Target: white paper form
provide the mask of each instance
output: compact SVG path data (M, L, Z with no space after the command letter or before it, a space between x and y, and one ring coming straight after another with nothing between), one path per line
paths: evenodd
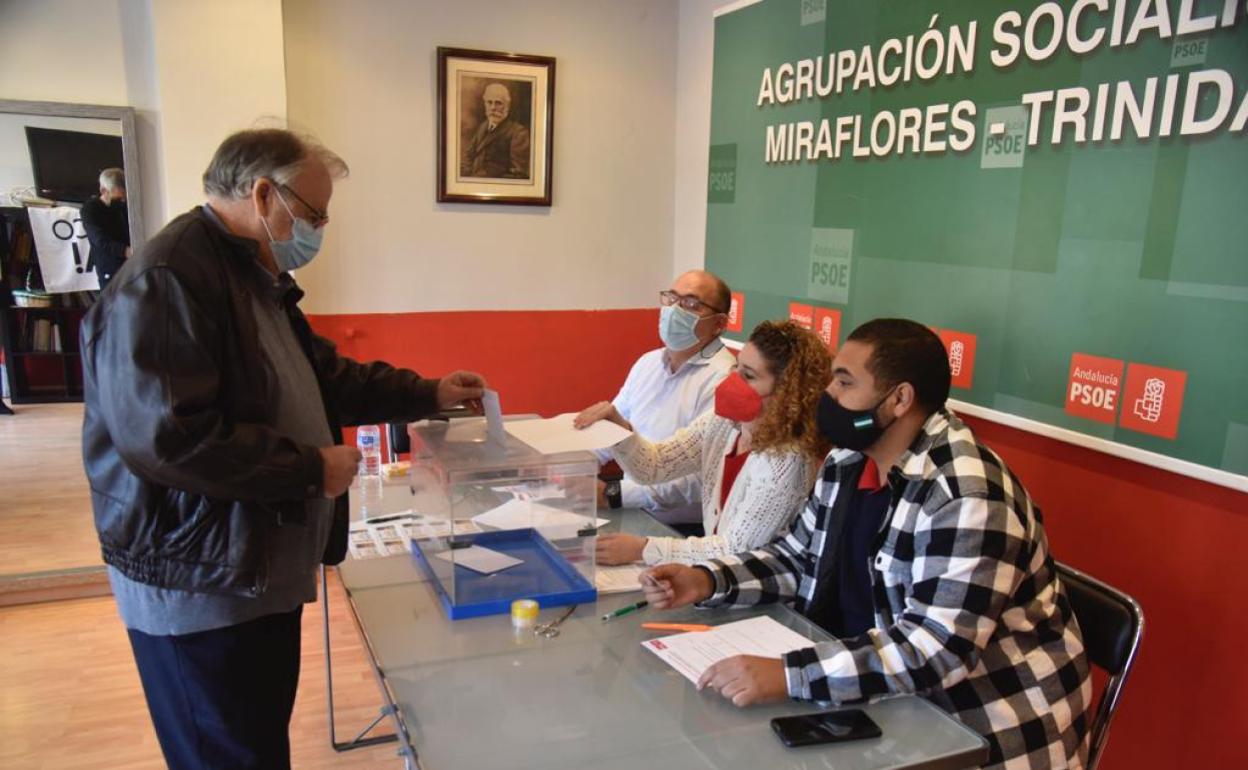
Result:
M705 670L718 661L738 655L751 655L772 658L778 658L791 651L814 646L814 642L797 633L769 617L762 616L720 625L709 631L683 633L644 641L642 645L653 652L695 684Z
M524 561L484 547L474 545L467 548L447 550L434 554L435 557L475 571L482 574L491 574L523 563Z
M505 503L473 517L472 522L481 527L497 529L519 529L533 527L548 538L558 539L575 537L577 532L591 525L599 527L605 526L609 521L601 518L593 519L532 501L513 498Z
M506 431L544 455L573 451L589 451L603 449L614 445L631 435L629 431L607 420L601 420L584 429L578 430L572 424L577 414L567 413L549 419L539 420L518 420L505 423Z
M647 569L646 565L635 565L607 566L596 566L595 573L595 584L597 591L601 594L626 593L643 590L640 581L640 575Z

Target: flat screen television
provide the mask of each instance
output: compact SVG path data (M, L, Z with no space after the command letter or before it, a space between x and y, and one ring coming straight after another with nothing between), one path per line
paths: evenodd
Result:
M111 167L123 167L122 140L120 136L27 126L25 130L37 195L54 200L82 203L99 192L98 178L101 171Z

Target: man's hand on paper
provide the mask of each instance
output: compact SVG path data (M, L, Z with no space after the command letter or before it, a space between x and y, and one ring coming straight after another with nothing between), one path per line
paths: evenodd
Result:
M598 536L596 546L596 561L601 564L608 565L630 564L642 560L643 551L648 538L620 533L610 533Z
M336 498L347 492L358 471L361 454L357 448L345 445L319 448L323 466L322 492L326 498Z
M618 425L629 431L633 430L632 426L619 412L613 403L609 401L601 401L585 409L576 416L573 421L573 426L578 429L583 429L601 420L605 419Z
M482 414L481 399L487 386L485 379L478 373L463 371L456 371L440 379L438 383L436 394L438 408L443 410L455 407L462 404L468 407L476 414Z
M788 695L784 664L781 659L746 655L737 655L712 664L702 675L697 685L699 690L709 687L739 707L783 701Z
M648 570L641 575L640 580L645 598L654 609L675 609L710 598L714 590L713 580L709 572L703 569L677 564L663 564Z

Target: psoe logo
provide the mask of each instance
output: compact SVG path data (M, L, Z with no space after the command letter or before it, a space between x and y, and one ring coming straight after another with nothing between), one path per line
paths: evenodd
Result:
M813 323L814 309L812 305L794 302L791 302L789 306L789 320L793 321L805 329L812 329Z
M726 329L729 332L741 332L743 327L744 305L745 301L743 293L739 292L732 292L728 314L728 319Z
M948 329L940 329L937 333L946 348L949 362L951 377L951 385L958 388L971 389L973 383L975 355L977 343L977 338L975 334Z
M841 314L840 310L821 307L814 307L814 330L828 349L834 353L839 343L841 320Z
M951 376L955 378L961 376L965 355L965 343L960 340L954 340L949 347L949 359L951 372Z
M1172 440L1177 437L1181 417L1187 372L1143 364L1129 363L1122 395L1123 408L1119 418L1119 427Z
M801 0L801 25L804 26L825 21L826 17L826 12L827 0Z
M1159 422L1163 409L1165 389L1165 383L1163 379L1153 377L1146 380L1143 395L1135 401L1134 408L1135 415L1148 422L1153 423Z
M1066 391L1065 412L1075 416L1113 425L1120 399L1124 361L1077 352L1072 354Z
M1028 122L1029 117L1025 107L1017 105L988 108L984 120L984 135L981 153L981 168L989 169L1004 168L1021 168L1024 163Z
M733 203L735 199L735 190L737 163L737 146L734 142L730 144L716 145L710 146L708 176L708 203Z
M806 296L819 301L845 305L849 303L853 246L853 230L836 228L812 228L810 255L810 266Z

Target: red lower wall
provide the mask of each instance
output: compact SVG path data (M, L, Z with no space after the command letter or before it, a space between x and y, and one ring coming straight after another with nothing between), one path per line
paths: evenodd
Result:
M1239 649L1248 639L1248 615L1237 610L1237 602L1248 595L1248 571L1239 564L1241 545L1248 542L1248 495L981 420L967 419L1022 478L1043 509L1054 556L1132 594L1144 606L1146 629L1142 650L1113 726L1102 769L1115 770L1248 767L1248 744L1240 735L1248 721L1248 654ZM549 416L613 396L639 354L658 345L655 310L519 312L515 311L318 316L311 319L316 330L340 343L343 354L362 359L379 358L435 376L459 367L478 370L498 389L506 412L535 412Z

